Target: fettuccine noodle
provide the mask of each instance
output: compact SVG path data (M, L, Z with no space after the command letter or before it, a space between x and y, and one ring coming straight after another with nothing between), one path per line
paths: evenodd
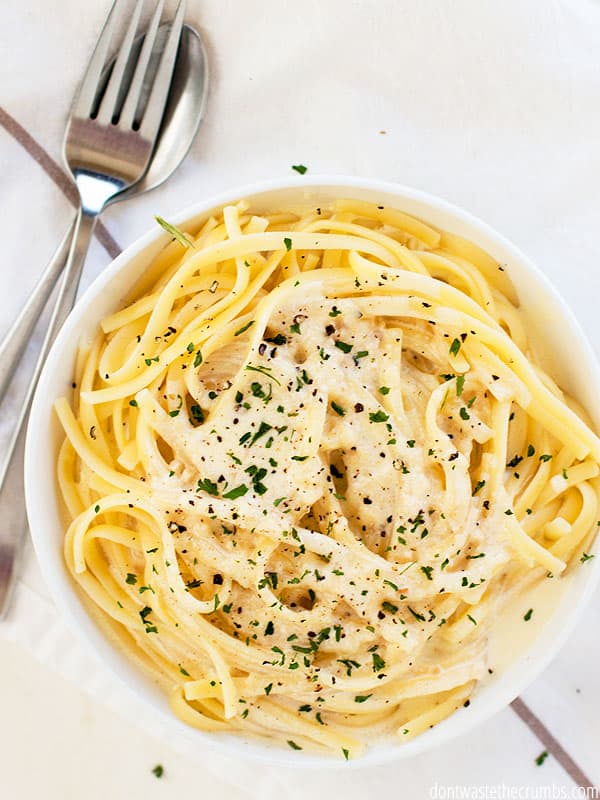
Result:
M164 224L174 237L153 262L125 307L104 319L95 340L81 345L72 400L57 399L56 410L66 434L57 469L70 524L65 537L65 562L95 615L115 639L169 694L174 712L192 727L276 740L294 749L315 749L355 758L368 742L387 736L404 742L441 721L465 702L488 672L488 635L505 598L583 561L597 526L600 442L576 406L535 363L513 287L502 267L477 246L393 209L354 200L300 214L252 214L244 201L214 214L193 235Z

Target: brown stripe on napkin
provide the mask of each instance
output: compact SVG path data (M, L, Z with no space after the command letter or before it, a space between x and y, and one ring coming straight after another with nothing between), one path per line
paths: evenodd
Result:
M68 174L47 152L37 141L19 122L0 106L0 124L24 149L41 167L74 206L78 206L78 194L76 188ZM103 223L98 221L95 233L98 240L112 258L116 258L122 250Z
M520 697L511 702L511 707L520 718L530 729L578 786L585 788L597 788L544 724Z

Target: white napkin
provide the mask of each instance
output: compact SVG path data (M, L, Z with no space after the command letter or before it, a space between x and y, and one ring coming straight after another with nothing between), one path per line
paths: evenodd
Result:
M304 163L311 172L375 176L422 188L467 208L507 235L533 257L568 300L594 345L599 342L600 231L600 5L597 0L504 0L378 0L264 0L259 4L206 0L188 3L187 19L204 33L211 58L212 82L207 116L186 163L165 186L151 193L108 210L102 220L122 248L151 226L154 212L168 217L178 210L219 190L267 177L292 175L291 164ZM0 173L2 177L0 335L6 330L72 217L72 208L52 176L52 161L60 163L62 134L70 101L108 8L109 0L87 0L84 15L79 0L25 0L4 5L0 41L4 114L0 119ZM539 768L533 760L547 745L509 708L478 729L436 752L375 770L306 773L248 765L216 752L196 752L183 736L164 744L192 755L203 775L227 780L241 797L343 796L351 799L396 789L409 797L429 796L434 785L576 786L572 778L552 756ZM566 648L523 698L590 780L600 783L600 692L595 665L600 657L599 612L598 594ZM3 637L17 640L39 660L127 718L165 738L163 726L113 679L68 629L50 600L30 547L8 623L0 625L0 653ZM6 444L35 342L0 420L0 444ZM105 249L96 241L91 248L82 285L87 285L110 261Z

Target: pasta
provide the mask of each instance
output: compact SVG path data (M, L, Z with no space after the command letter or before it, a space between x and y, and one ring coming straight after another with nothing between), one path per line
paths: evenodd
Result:
M575 404L535 362L512 285L502 267L477 246L394 209L343 199L326 208L255 215L244 201L213 214L192 234L159 220L172 236L124 306L103 320L95 340L82 343L75 368L73 399L59 398L54 406L66 435L58 460L58 477L68 519L64 558L92 613L110 635L168 693L174 713L194 728L273 740L295 750L310 749L356 758L368 743L385 737L404 742L433 726L464 704L488 672L488 646L494 619L508 598L583 562L597 526L600 442Z

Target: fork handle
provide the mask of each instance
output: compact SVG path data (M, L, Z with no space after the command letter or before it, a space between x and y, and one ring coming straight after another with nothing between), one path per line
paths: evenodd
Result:
M24 500L24 455L27 423L34 392L47 355L58 333L74 304L84 262L98 216L80 210L76 221L68 259L59 287L59 292L48 329L42 345L11 441L8 448L0 479L0 620L7 611L16 574L18 561L26 531L27 521Z
M76 220L75 216L73 221L17 317L0 345L0 404L3 400L7 389L35 327L65 265L69 251L69 246L73 237Z

